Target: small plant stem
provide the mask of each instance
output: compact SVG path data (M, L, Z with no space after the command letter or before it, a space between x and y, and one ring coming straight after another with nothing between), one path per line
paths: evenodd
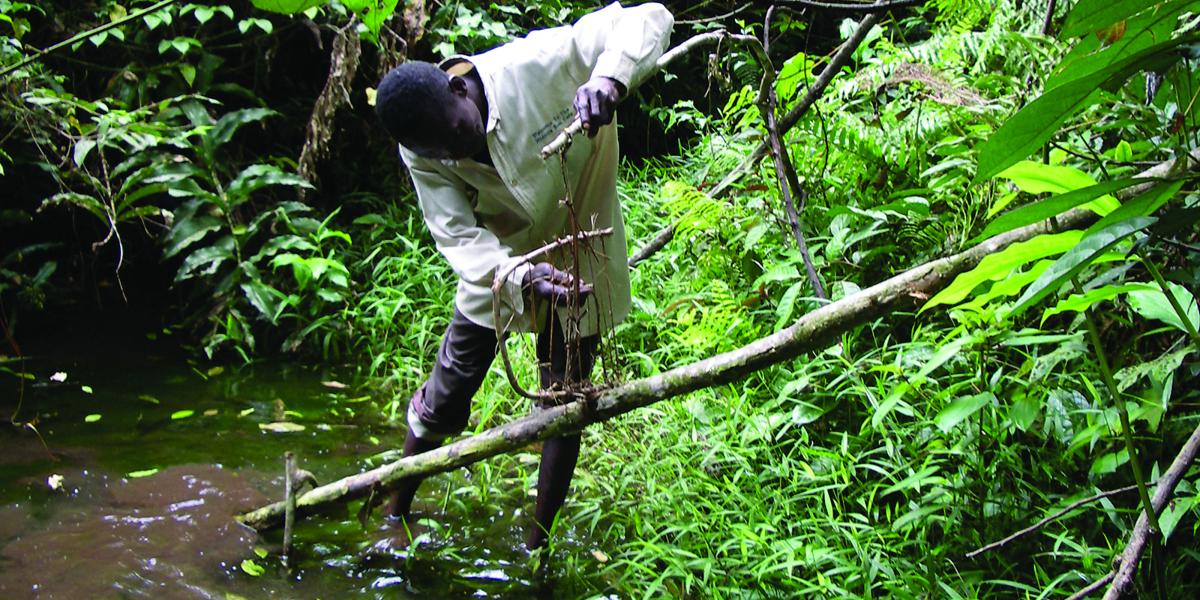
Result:
M1159 532L1158 516L1153 508L1139 461L1136 456L1128 413L1121 398L1105 353L1101 344L1099 334L1090 310L1085 310L1084 315L1087 328L1096 356L1097 363L1101 372L1102 378L1117 408L1122 428L1122 433L1141 502L1148 517L1153 532ZM1072 282L1076 292L1082 294L1083 290L1074 278Z
M178 0L162 0L161 2L130 14L121 18L80 33L67 39L52 45L42 50L36 50L35 53L16 63L0 71L0 77L4 77L10 73L27 65L51 53L105 31L112 29L141 18L150 13L155 12L167 6L178 2Z
M1146 256L1144 252L1139 252L1139 257L1163 292L1175 312L1179 317L1189 337L1194 344L1200 345L1200 335L1186 312L1172 292L1165 279L1155 264Z

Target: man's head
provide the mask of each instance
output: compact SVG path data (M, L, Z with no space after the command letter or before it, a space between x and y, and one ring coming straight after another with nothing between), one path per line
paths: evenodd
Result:
M439 159L460 159L473 156L484 148L486 143L484 120L476 103L471 97L468 81L463 77L450 75L433 64L411 60L391 70L381 81L377 89L376 111L388 132L394 139L420 156Z

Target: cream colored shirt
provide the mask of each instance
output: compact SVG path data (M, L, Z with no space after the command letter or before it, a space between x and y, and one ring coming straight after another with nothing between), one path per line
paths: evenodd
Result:
M614 3L567 26L539 31L477 56L448 60L443 66L469 59L479 73L488 105L486 142L494 167L470 159L444 160L421 158L402 146L399 151L410 172L423 216L438 248L459 278L455 305L472 322L495 329L491 286L496 273L513 265L519 256L572 233L568 210L562 202L569 188L581 231L612 227L614 235L588 243L591 251L580 250L580 275L596 289L582 307L579 335L589 335L609 329L626 317L631 306L625 235L615 187L618 153L615 124L601 128L594 138L578 135L566 154L566 186L557 155L543 161L539 150L577 116L572 106L577 88L593 76L611 77L631 90L654 70L655 62L667 46L674 17L661 5L652 3L627 8ZM521 265L509 276L501 293L501 327L507 331L534 331L540 324L544 300L527 307L520 287L530 265ZM537 258L567 272L574 272L572 252L565 249ZM567 309L559 307L559 318L568 323Z

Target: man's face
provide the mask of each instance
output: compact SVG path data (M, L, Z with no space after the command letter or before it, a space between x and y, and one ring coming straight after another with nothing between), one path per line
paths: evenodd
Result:
M434 159L463 159L476 155L486 147L486 135L483 118L476 104L468 95L465 81L460 77L448 77L447 84L450 88L451 102L443 108L443 114L435 118L431 118L424 128L404 137L400 142L419 156Z

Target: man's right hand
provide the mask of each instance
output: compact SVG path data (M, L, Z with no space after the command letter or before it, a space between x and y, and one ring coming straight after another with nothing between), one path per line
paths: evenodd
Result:
M550 263L542 262L534 265L527 273L524 279L523 288L538 297L549 300L557 304L569 302L575 291L575 279L571 274L554 268ZM593 287L585 282L579 281L579 293L581 302L593 292Z

